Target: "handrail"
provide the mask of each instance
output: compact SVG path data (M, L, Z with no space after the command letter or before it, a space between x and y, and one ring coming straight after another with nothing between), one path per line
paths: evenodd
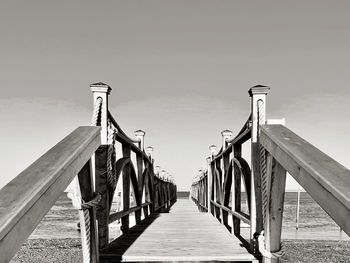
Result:
M139 141L131 139L131 138L126 135L126 134L121 128L110 112L109 110L107 114L109 120L110 120L113 125L118 131L119 134L121 134L125 141L129 142L131 144L136 143L140 142Z
M243 126L236 136L231 139L227 139L226 142L227 143L226 147L222 146L222 147L217 154L213 156L213 160L216 160L220 158L225 154L231 153L233 150L233 148L232 147L237 144L241 145L243 143L251 138L251 115L250 115L247 120L244 124Z
M350 223L349 219L350 213L350 171L346 168L312 145L282 125L264 125L260 127L260 143L298 182L310 195L334 220L350 236Z
M208 177L196 176L191 187L191 197L201 211L208 211L237 236L240 236L240 220L250 224L250 252L259 257L263 256L266 262L278 263L281 255L281 236L286 176L288 171L296 180L325 211L329 214L345 233L350 234L350 171L282 125L266 125L266 97L270 87L258 85L251 88L249 92L251 99L251 114L236 137L229 139L231 132L227 130L222 131L222 149L215 155L215 145L210 146L211 156L207 158L208 164ZM241 178L245 186L249 216L241 211ZM242 157L242 144L250 138L250 166ZM228 214L233 215L232 228L228 222ZM232 194L232 207L228 206ZM208 198L210 202L202 202Z
M58 143L31 165L0 190L0 252L1 258L0 262L8 262L13 256L58 198L76 175L92 156L100 144L100 127L79 127Z

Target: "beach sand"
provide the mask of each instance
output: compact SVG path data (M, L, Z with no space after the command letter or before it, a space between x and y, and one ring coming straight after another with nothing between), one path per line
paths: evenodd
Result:
M304 263L316 262L319 263L329 263L350 262L350 241L333 241L295 240L284 240L283 244L285 251L281 261L283 262ZM49 263L64 262L75 263L82 262L80 239L55 239L51 240L43 239L31 239L24 244L21 249L10 263L22 263L26 262L31 263Z

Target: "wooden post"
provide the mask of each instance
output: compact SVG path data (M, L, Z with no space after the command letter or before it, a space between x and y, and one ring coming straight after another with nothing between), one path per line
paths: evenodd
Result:
M228 155L227 153L222 155L224 156L222 157L223 161L223 169L222 169L224 177L224 183L227 179L226 178L227 176L231 176L232 178L232 174L229 175L228 173L229 161L230 157L228 152ZM224 130L221 132L222 138L222 146L223 152L227 147L228 143L227 142L228 139L230 139L233 133L229 130ZM223 224L229 229L230 229L230 227L228 223L228 212L223 209L221 209L222 217ZM224 200L225 190L223 185L222 187L222 191L221 195L222 205L224 205Z
M234 176L232 184L232 205L233 211L237 212L241 212L241 173L237 165L234 165ZM233 221L233 231L234 235L240 235L240 220L236 217L234 216L232 217ZM241 157L242 148L242 144L236 144L233 146L234 158Z
M223 205L223 199L222 194L223 190L222 183L222 176L221 163L221 159L219 158L220 159L216 159L214 163L215 163L215 169L218 173L218 176L214 175L215 180L216 184L215 183L216 188L215 193L216 191L216 196L215 200L217 204ZM220 207L216 206L215 205L216 214L216 218L220 221L218 222L222 223L222 210Z
M266 250L271 253L278 252L281 248L280 241L281 243L281 236L283 213L284 196L285 192L286 175L286 171L266 150L267 174L267 191L268 195L267 202L267 208L264 227L265 231L265 236ZM265 257L264 260L265 263L276 263L280 262L278 258L269 258Z
M297 196L297 200L296 215L296 230L298 230L299 226L299 221L300 205L300 190L298 187Z
M93 179L92 167L91 158L84 166L78 174L79 185L80 187L82 200L83 199L86 203L94 198ZM92 207L92 208L88 209L89 213L90 221L89 220L90 231L89 235L90 241L90 262L95 263L99 262L99 249L97 232L96 217L96 208Z
M207 157L207 183L207 191L206 195L207 201L206 199L207 205L207 212L209 213L211 210L211 197L212 181L211 164L211 157Z
M138 189L134 189L135 193L135 195L137 194L141 197L140 198L142 204L142 197L143 189L144 185L142 184L144 180L143 177L143 155L138 153L136 153L137 168L138 178ZM137 130L136 132L135 130L135 136L139 141L139 147L142 152L144 149L144 140L145 132L141 130ZM135 218L136 224L139 224L141 221L141 209L136 211L135 212Z
M129 211L130 207L130 174L131 170L130 163L124 166L122 173L123 173L123 211ZM122 224L121 229L123 233L124 234L128 233L129 229L129 214L123 217L122 218ZM123 142L122 146L123 158L130 158L131 150L130 145L126 143L124 144Z
M212 181L210 195L209 203L210 201L211 212L213 216L216 216L216 212L215 205L211 203L212 201L215 202L216 188L216 184L215 167L215 163L213 162L214 156L216 152L216 146L214 145L212 145L209 147L211 156L210 168Z
M109 232L108 228L109 220L109 193L107 187L107 166L108 136L108 129L107 125L108 119L108 96L111 92L111 88L107 85L101 82L99 83L95 83L90 85L91 90L93 94L94 111L96 107L97 98L101 98L102 100L100 119L101 131L101 145L98 149L95 154L95 185L94 189L101 194L101 204L97 210L98 230L99 242L99 247L103 248L108 245L109 239Z
M146 149L146 153L151 160L151 164L149 164L150 174L150 178L151 190L150 188L152 200L149 200L153 203L150 206L150 214L151 214L155 213L156 195L156 185L155 187L156 180L155 176L153 155L154 148L150 146L149 145Z
M251 98L251 116L252 120L251 137L251 203L250 220L251 222L250 227L251 249L253 253L257 253L257 242L254 237L254 233L260 233L263 227L262 212L261 180L260 170L259 153L258 137L259 131L259 125L265 124L266 116L266 96L270 88L265 86L258 85L251 88L248 92Z

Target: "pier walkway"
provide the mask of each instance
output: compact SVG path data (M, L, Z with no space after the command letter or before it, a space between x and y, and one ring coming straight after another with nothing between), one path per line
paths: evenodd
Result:
M154 159L152 146L145 147L145 131L136 130L133 139L125 133L108 109L108 105L111 88L103 83L93 83L91 87L94 103L91 126L78 127L0 190L0 263L8 263L68 186L68 195L79 215L83 263L116 262L247 262L281 263L285 247L281 239L286 178L287 171L323 209L327 212L346 234L350 235L350 171L339 163L284 126L284 119L270 120L266 118L266 98L270 88L260 85L252 87L249 91L251 110L246 121L236 136L229 129L221 132L221 147L209 146L210 154L206 159L207 166L195 173L190 190L190 199L178 199L176 182L170 173L162 169ZM121 237L111 237L110 227L115 221L120 222ZM249 232L244 239L241 234L242 226ZM184 164L177 158L174 162L178 167ZM119 207L112 206L113 200L119 200ZM227 121L228 126L232 125L233 118ZM173 159L170 153L166 158ZM213 125L209 119L207 125Z
M130 229L129 233L111 243L109 247L100 254L101 262L133 262L148 261L148 262L207 261L246 262L255 262L255 257L250 254L242 245L238 238L231 234L213 217L208 213L200 213L192 201L188 199L178 199L168 213L162 213L148 218L142 223Z

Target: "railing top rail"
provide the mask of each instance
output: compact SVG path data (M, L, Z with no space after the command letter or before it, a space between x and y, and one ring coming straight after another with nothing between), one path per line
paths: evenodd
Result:
M309 186L305 177L309 175L325 189L334 196L346 207L350 210L350 170L349 170L327 155L282 125L262 125L260 132L260 142L281 165L300 183L302 178L303 180L302 186L308 191ZM307 174L302 174L303 169ZM285 156L286 156L290 159L286 160ZM293 161L294 165L290 162Z
M221 148L219 152L216 154L212 160L213 161L214 161L220 158L225 154L232 151L232 146L236 144L241 144L245 142L246 140L250 139L251 135L251 115L250 115L239 132L235 137L230 140L226 140L228 144L226 148Z
M44 195L50 193L50 197L55 196L58 192L62 193L74 177L94 153L100 144L100 127L79 127L53 147L0 190L0 240L2 240L11 230L37 202ZM33 228L35 223L42 218L31 218L31 223ZM48 202L56 200L45 200Z
M134 140L127 136L126 134L121 128L110 112L108 110L108 117L114 127L117 129L117 133L115 133L115 136L117 140L128 144L131 146L131 150L136 153L142 154L144 159L148 160L150 163L152 162L150 156L149 156L141 149L134 144L139 142L138 140Z

